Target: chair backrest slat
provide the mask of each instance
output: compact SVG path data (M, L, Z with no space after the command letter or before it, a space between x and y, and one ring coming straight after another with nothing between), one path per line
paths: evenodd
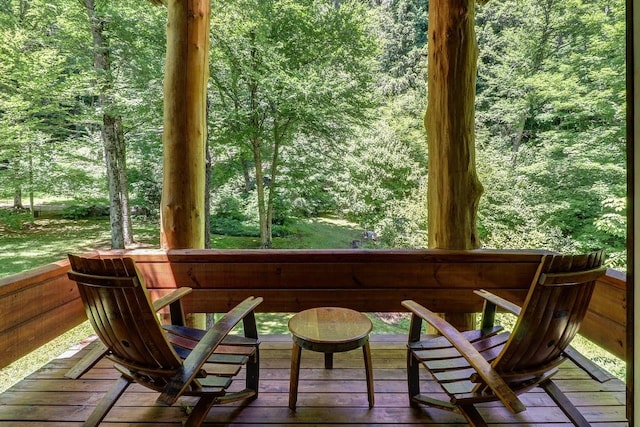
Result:
M154 311L143 279L140 275L132 259L128 258L110 259L90 259L69 255L71 266L69 277L77 282L81 297L85 305L87 315L99 337L108 348L112 359L120 363L160 382L165 381L158 372L173 372L181 366L181 361L167 340Z
M101 276L93 274L77 273L79 272L71 271L67 274L69 278L77 282L82 282L86 286L92 286L101 287L107 286L111 288L122 288L120 287L129 288L139 286L135 278L128 277L106 276Z
M556 273L542 274L539 280L539 284L545 286L570 286L576 284L595 280L606 273L606 267L601 267L574 273Z
M511 336L500 355L493 363L495 369L499 372L509 373L539 370L546 365L551 366L557 365L559 359L564 357L563 351L576 335L587 311L595 285L595 280L607 271L602 267L603 255L602 250L586 255L549 255L545 256L535 277Z

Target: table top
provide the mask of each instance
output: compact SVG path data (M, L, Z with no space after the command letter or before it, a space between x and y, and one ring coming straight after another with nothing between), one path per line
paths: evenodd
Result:
M371 331L373 327L371 321L364 314L350 309L335 307L322 307L306 310L298 313L291 318L288 323L289 329L293 335L299 338L310 342L321 343L346 343L359 340L367 336Z

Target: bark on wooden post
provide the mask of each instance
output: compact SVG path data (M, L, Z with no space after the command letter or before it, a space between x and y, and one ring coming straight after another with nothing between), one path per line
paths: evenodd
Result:
M164 86L164 133L163 137L164 157L163 186L161 208L161 244L164 249L185 248L204 248L205 222L205 158L206 116L206 87L209 74L209 40L210 0L168 0L167 5L168 10L166 67Z
M474 28L475 0L432 0L429 7L428 74L428 104L425 120L428 142L428 242L430 248L457 249L471 249L479 247L476 225L478 203L482 192L482 187L477 177L475 167L475 118L474 111L477 58L477 48ZM473 324L470 315L447 315L447 319L459 327L467 328Z

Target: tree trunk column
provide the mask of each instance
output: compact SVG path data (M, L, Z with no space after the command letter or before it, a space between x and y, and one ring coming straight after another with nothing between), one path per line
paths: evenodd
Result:
M428 244L430 248L455 249L473 249L479 247L476 224L478 203L482 192L482 187L477 177L475 167L475 86L478 55L474 28L475 0L431 0L429 10L428 104L425 120L428 142ZM446 320L461 330L474 328L474 315L467 313L445 313Z
M428 242L430 248L457 249L471 249L479 247L476 228L477 210L482 188L475 171L475 149L474 114L477 50L474 27L474 0L436 0L430 2L429 32L428 103L425 119L428 141Z
M164 132L163 136L164 158L163 185L161 209L161 243L163 248L204 248L205 222L205 157L206 119L206 86L208 81L210 0L168 0L167 45L166 68L164 86Z

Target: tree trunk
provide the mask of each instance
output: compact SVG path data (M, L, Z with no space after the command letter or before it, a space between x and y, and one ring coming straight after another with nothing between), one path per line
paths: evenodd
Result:
M477 53L474 26L474 0L435 0L430 2L429 22L428 104L425 120L428 142L428 233L429 247L448 249L471 249L479 247L476 224L478 205L482 188L475 171L475 151L474 112ZM465 329L472 325L471 315L446 315L457 327Z
M116 155L118 167L118 182L120 198L122 220L123 240L125 245L131 245L133 242L133 232L131 218L131 211L129 203L128 183L126 161L126 149L125 140L121 117L118 117L115 123L116 145Z
M14 197L13 208L17 209L21 209L23 208L22 199L22 191L20 186L17 186L14 190Z
M211 196L212 158L210 150L210 145L207 130L207 136L205 139L205 198L204 202L205 210L204 240L204 247L207 249L211 247ZM208 106L207 108L207 117L208 115Z
M113 88L113 82L111 74L110 51L108 41L105 36L104 20L98 17L95 8L94 0L85 0L85 4L90 23L93 42L94 60L94 67L97 77L97 81L99 104L104 112L101 133L103 142L109 190L111 237L111 246L115 249L124 249L126 241L123 214L123 205L128 207L128 201L123 200L129 196L126 190L126 174L124 158L126 154L124 148L124 138L121 132L121 120L118 116L113 114L113 103L110 92ZM123 138L119 142L119 136Z
M121 192L120 183L118 179L118 170L116 125L117 119L108 113L103 115L102 135L104 147L107 173L109 188L110 219L112 246L113 249L125 249L125 244L124 240L122 215Z
M257 192L260 236L261 241L260 247L264 249L270 248L272 244L271 227L267 202L268 198L265 194L265 184L262 160L262 136L260 132L261 128L261 119L259 110L258 89L257 83L251 75L249 78L248 87L250 93L251 129L251 146L255 172L256 192ZM252 62L252 67L257 70L258 64L257 51L255 48L255 33L251 32L250 37L252 48L251 52Z
M164 132L163 136L164 156L163 186L161 208L161 244L165 249L182 248L204 248L205 199L205 147L206 125L206 97L208 76L210 0L169 0L167 4L168 12L166 66L164 86Z
M269 246L272 246L273 224L274 206L276 194L276 189L277 169L279 165L279 153L281 145L281 129L277 118L274 122L273 135L273 143L274 143L270 169L269 186L267 210L267 223L269 238Z
M244 183L243 193L248 193L253 190L253 185L251 181L250 170L251 165L249 160L245 156L244 152L240 152L240 162L242 170L243 175Z
M261 243L260 247L264 249L270 248L272 243L271 236L271 228L269 224L268 212L265 193L264 176L262 168L262 158L260 149L261 149L258 137L254 137L252 142L253 150L253 156L255 165L256 187L258 202L259 223Z
M518 117L518 121L514 125L512 136L512 150L511 165L513 169L516 166L519 149L522 141L525 126L527 118L529 114L529 109L527 104Z
M34 177L33 156L33 152L32 143L28 143L28 158L29 168L28 175L29 197L29 204L31 215L35 218L34 187Z

